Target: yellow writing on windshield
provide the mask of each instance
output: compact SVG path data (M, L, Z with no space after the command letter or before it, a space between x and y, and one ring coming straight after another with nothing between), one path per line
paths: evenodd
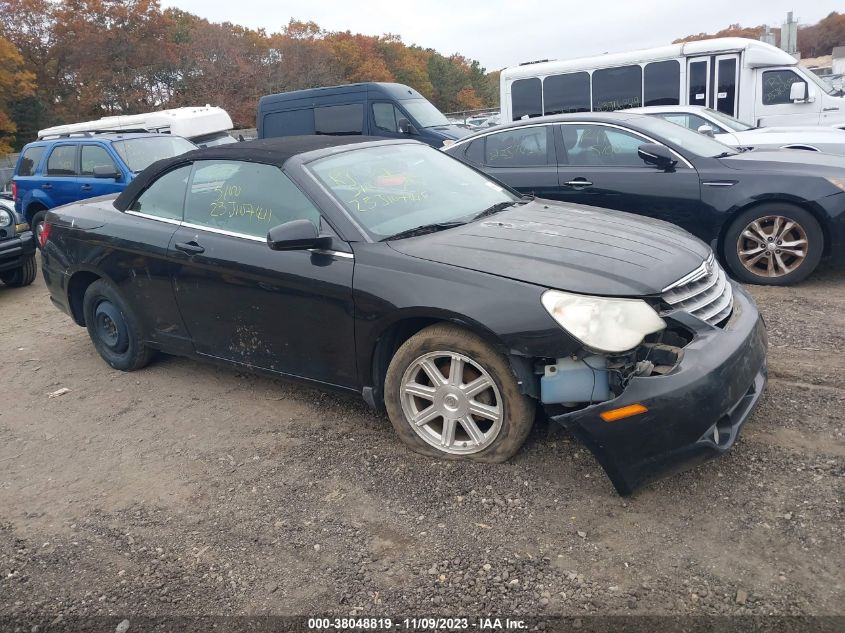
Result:
M428 199L429 195L427 191L418 189L413 187L413 177L407 174L384 169L374 173L366 182L361 182L348 171L337 171L329 175L333 190L341 196L345 204L351 209L358 212L370 211L394 205L419 202Z

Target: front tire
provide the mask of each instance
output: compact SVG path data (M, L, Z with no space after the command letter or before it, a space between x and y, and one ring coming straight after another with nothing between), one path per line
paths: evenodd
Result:
M21 267L17 269L0 273L0 279L6 285L10 287L21 287L29 285L33 283L37 275L37 265L35 255L30 256Z
M93 344L103 359L113 368L125 371L133 371L141 368L148 364L152 357L153 352L143 342L139 322L120 294L111 284L102 279L94 282L86 289L83 300L83 310L86 326Z
M389 365L385 381L385 403L390 420L401 440L413 450L426 456L494 463L506 461L520 449L533 425L535 402L522 393L506 358L475 334L449 324L437 324L424 329L406 341L396 352Z
M819 224L812 214L800 207L786 203L774 202L759 205L740 214L729 227L724 239L724 253L726 262L734 277L744 282L763 285L785 286L800 282L809 276L816 268L821 260L824 244L824 236Z

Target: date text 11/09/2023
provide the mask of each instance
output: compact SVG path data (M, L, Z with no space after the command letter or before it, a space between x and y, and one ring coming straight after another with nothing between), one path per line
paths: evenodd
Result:
M321 618L308 618L307 626L309 630L346 630L350 629L369 630L386 630L395 629L418 630L476 630L483 631L516 630L527 629L528 625L524 620L507 618L491 617L481 617L477 618L457 617L452 618L434 617L398 618L358 617Z

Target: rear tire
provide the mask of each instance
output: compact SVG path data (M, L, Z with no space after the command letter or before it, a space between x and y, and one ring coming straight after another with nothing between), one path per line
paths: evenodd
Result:
M397 351L390 362L385 381L385 403L391 423L402 441L413 450L426 456L494 463L506 461L521 448L534 423L535 401L522 393L507 359L475 334L449 324L437 324L424 329L406 341Z
M20 268L10 271L6 271L0 274L0 279L6 285L10 287L21 287L29 285L33 283L37 275L37 265L35 255L31 255Z
M125 371L133 371L141 368L149 363L153 355L153 351L144 345L139 322L118 291L107 281L101 279L94 282L86 289L83 300L83 311L86 327L97 351L106 362L113 368Z
M34 214L30 223L30 227L34 234L36 239L37 248L41 250L41 242L40 235L43 229L43 225L45 221L47 213L47 209L42 209Z
M784 286L800 282L809 276L816 268L821 260L824 246L824 235L818 222L812 214L803 208L788 203L772 202L759 205L740 214L730 226L725 236L723 247L725 260L734 277L741 281L754 284Z

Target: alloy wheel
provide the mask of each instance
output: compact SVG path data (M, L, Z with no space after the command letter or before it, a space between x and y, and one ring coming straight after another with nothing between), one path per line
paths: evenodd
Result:
M483 450L493 443L501 431L503 420L503 402L498 388L491 375L469 357L459 353L447 351L437 351L425 354L414 360L404 373L401 384L401 402L403 411L410 426L425 442L445 453L459 455L472 454Z
M772 215L758 218L749 223L740 234L736 247L739 258L744 267L755 275L763 277L781 277L798 269L806 259L808 246L807 234L802 226L794 220L783 216Z

